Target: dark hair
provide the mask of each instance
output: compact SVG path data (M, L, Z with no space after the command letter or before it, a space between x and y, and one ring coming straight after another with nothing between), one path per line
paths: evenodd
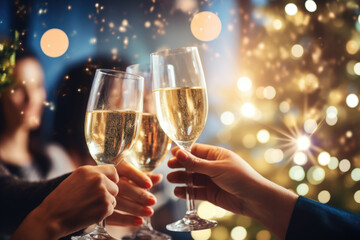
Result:
M97 57L93 60L79 64L67 71L59 82L57 93L54 121L53 141L60 143L67 151L75 150L82 156L90 156L86 144L84 134L84 123L87 104L95 71L98 68L103 68L125 70L127 62L123 60L120 62L116 60L109 60L109 57ZM86 164L84 162L79 164Z

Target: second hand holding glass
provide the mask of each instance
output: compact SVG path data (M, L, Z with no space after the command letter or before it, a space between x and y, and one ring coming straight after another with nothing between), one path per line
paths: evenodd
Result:
M141 65L137 64L127 67L126 71L130 73L139 75L144 77L145 81L144 88L144 98L143 111L140 129L133 147L129 152L129 159L133 165L143 172L148 173L153 172L158 165L162 162L169 151L171 147L171 141L161 128L155 113L155 108L152 95L152 79L149 65ZM154 240L171 240L170 236L153 229L150 217L144 217L144 224L134 233L123 238L123 240L131 239Z
M200 58L196 47L185 47L176 49L169 49L151 54L151 64L153 76L153 94L156 106L156 113L161 126L167 135L181 148L191 153L192 146L200 135L206 123L208 108L206 85ZM195 207L192 178L190 172L188 172L188 178L186 195L187 201L187 210L184 218L171 224L167 225L167 229L173 231L190 231L211 228L217 225L216 221L202 219L198 215Z

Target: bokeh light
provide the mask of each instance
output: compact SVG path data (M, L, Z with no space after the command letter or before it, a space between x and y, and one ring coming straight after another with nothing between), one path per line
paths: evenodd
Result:
M360 62L356 62L358 63L355 63L353 69L354 67L354 72L355 74L360 76Z
M221 31L222 26L221 22L219 18L216 14L213 13L208 11L204 11L204 12L197 13L194 17L191 22L191 31L195 38L196 38L201 41L211 41L217 38L219 35Z
M272 164L277 163L282 161L284 156L283 151L281 149L277 149L271 148L267 150L266 150L264 154L265 161Z
M336 107L334 106L329 106L326 111L327 117L332 118L333 118L337 117L338 111Z
M352 93L350 94L346 97L346 104L349 106L347 107L353 108L357 107L359 103L359 99L357 95Z
M271 233L267 230L260 230L256 235L256 240L270 240L271 238Z
M270 99L269 100L274 98L276 94L276 92L275 88L271 86L268 86L264 88L263 93L263 94L266 99Z
M320 165L325 166L329 164L330 160L330 154L327 152L321 152L318 156L318 161Z
M221 122L225 125L230 125L234 123L235 117L233 113L229 111L224 112L222 113L220 118Z
M211 229L206 229L204 230L193 231L192 230L191 235L194 240L206 240L210 238L211 236Z
M312 0L307 0L305 3L305 7L307 11L311 12L315 12L317 8L317 7L316 3Z
M63 55L67 50L69 45L69 41L68 37L65 32L60 29L55 28L47 30L41 37L40 44L41 48L45 55L49 56L50 57L59 57Z
M359 45L357 41L353 40L349 40L346 45L346 49L349 54L353 55L357 53L359 49Z
M328 168L332 170L336 169L337 168L339 164L339 160L335 157L331 157L330 160L329 165L328 163Z
M247 231L244 227L240 226L238 226L234 227L231 231L231 235L232 239L237 240L241 240L245 239L247 235Z
M212 235L213 239L221 240L225 240L229 239L230 235L229 236L229 232L227 228L223 226L218 226L212 229Z
M354 195L354 198L355 202L360 203L360 190L357 190Z
M306 183L302 183L298 185L296 189L297 194L302 195L300 196L305 196L309 191L309 187Z
M291 48L291 52L294 57L299 58L303 55L304 51L303 47L301 45L297 44L296 44Z
M344 159L340 161L339 164L339 168L341 172L346 172L350 170L351 166L351 164L349 160L348 159Z
M297 6L293 3L289 3L285 6L285 10L286 14L290 15L291 16L296 15L296 14L298 10Z
M212 204L210 202L204 201L200 203L198 207L198 215L202 218L206 219L210 219L214 217L216 214L216 207Z
M323 191L319 192L318 197L319 202L320 202L325 204L329 202L331 197L330 193L326 190L321 190Z
M304 128L305 132L309 133L307 134L311 134L316 130L317 126L317 122L316 121L312 119L307 119L309 120L306 120L304 124Z
M241 111L244 116L249 118L254 117L255 113L255 108L253 104L248 102L246 103L244 103L241 108Z
M240 77L238 81L237 82L237 86L240 91L245 92L249 91L251 89L252 85L252 81L247 77Z
M251 149L252 148L256 145L256 139L254 135L252 134L248 134L244 136L242 141L244 146L247 148Z
M360 181L360 168L354 168L351 172L351 178L355 181Z
M325 173L324 169L318 166L312 166L307 172L307 179L311 185L317 185L321 183L325 178Z
M282 113L286 113L289 112L290 108L290 104L286 101L282 101L279 106L279 108Z
M270 138L270 134L269 131L265 130L267 129L263 129L259 131L258 130L257 137L258 141L261 143L266 143L268 142Z
M303 151L308 150L311 144L310 138L307 136L303 136L299 137L296 141L298 150Z
M306 154L302 152L296 152L294 155L294 156L293 160L295 164L299 165L303 165L307 163L308 159Z
M305 172L303 168L304 167L298 166L292 166L289 171L289 175L290 179L291 179L295 181L302 181L305 177Z

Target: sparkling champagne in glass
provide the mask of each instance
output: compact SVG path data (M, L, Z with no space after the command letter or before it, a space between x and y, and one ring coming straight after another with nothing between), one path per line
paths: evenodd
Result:
M206 85L200 58L196 47L186 47L175 49L169 49L157 52L151 54L151 63L153 78L153 92L156 108L156 113L161 126L167 135L182 149L191 152L191 148L200 135L206 123L208 108ZM167 225L167 229L173 231L190 231L211 228L217 225L216 221L202 219L197 214L195 206L191 172L188 172L187 189L186 193L187 203L187 210L184 218L171 224Z
M172 142L162 129L157 118L155 111L155 107L152 94L152 79L150 69L150 65L146 64L141 65L137 64L129 66L126 70L127 72L143 76L145 80L144 85L144 94L143 113L138 135L137 136L134 145L129 153L129 159L133 165L143 172L148 173L153 172L158 165L162 162L169 151L171 147ZM123 238L123 240L128 239L168 240L172 238L168 235L154 230L151 224L150 217L144 217L144 224L134 233Z
M88 148L91 155L98 165L105 164L109 164L116 165L122 161L124 152L131 148L138 132L138 128L140 124L143 100L143 89L144 81L143 77L119 71L102 69L96 71L88 101L87 110L85 118L85 136ZM114 239L107 232L105 226L105 219L100 223L98 223L93 232L82 236L72 238L73 240L104 239Z

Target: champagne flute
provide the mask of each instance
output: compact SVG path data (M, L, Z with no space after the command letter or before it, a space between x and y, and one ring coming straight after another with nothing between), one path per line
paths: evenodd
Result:
M182 149L191 152L191 147L200 135L205 125L208 111L208 104L205 79L197 47L184 47L176 49L169 49L157 52L151 54L151 64L153 76L153 92L156 108L156 113L161 126L167 135ZM216 221L202 219L198 215L195 207L192 176L190 171L188 173L186 197L187 199L187 210L184 218L173 223L167 225L167 229L173 231L190 231L211 228L217 225Z
M156 116L152 93L152 79L150 69L150 65L146 64L139 65L138 63L127 67L126 72L138 75L143 76L145 80L144 89L144 96L143 111L141 123L139 130L139 133L136 138L133 146L129 153L129 160L138 169L146 173L151 173L162 162L169 151L170 150L172 141L170 139L161 128ZM144 224L139 228L137 232L123 238L123 240L128 239L136 239L167 240L172 238L168 235L154 230L151 224L151 217L144 217Z
M92 85L90 95L88 100L87 109L85 120L85 136L88 148L91 155L98 165L107 164L111 164L116 165L122 161L124 152L130 149L138 132L138 127L141 120L141 116L143 100L143 89L144 81L143 77L119 71L103 69L97 69L95 75ZM114 239L107 232L105 226L105 218L102 222L98 223L93 232L82 236L72 238L73 240L102 239Z

